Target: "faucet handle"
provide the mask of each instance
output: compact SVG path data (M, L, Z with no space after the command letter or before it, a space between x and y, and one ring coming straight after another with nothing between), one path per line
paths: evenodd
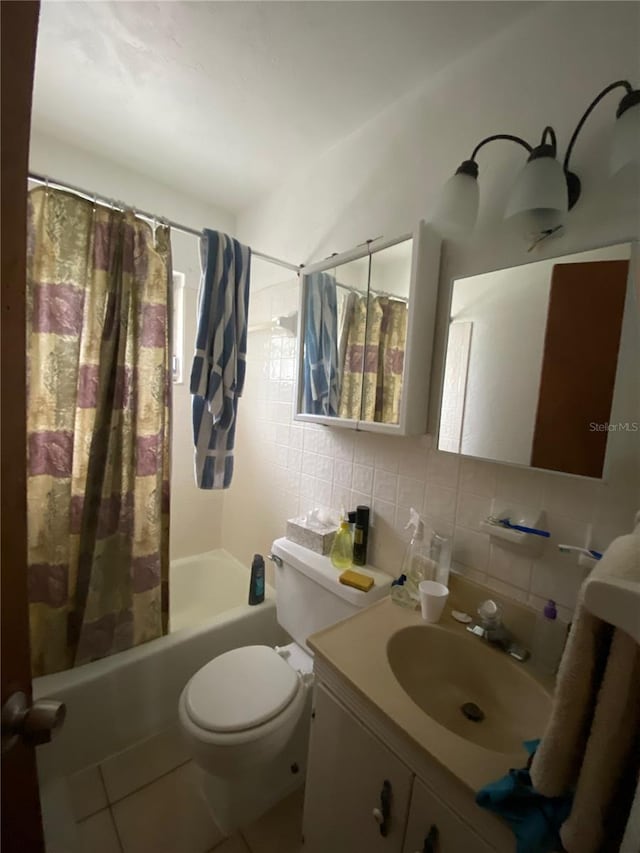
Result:
M501 625L501 610L495 601L489 599L480 604L477 611L481 625L485 628L495 628Z

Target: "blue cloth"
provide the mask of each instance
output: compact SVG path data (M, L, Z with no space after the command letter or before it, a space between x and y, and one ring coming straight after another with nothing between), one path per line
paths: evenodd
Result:
M476 803L503 818L509 825L517 839L517 853L550 853L563 850L559 834L560 828L571 812L572 796L553 798L545 797L534 790L528 768L510 770L507 776L486 786L476 794ZM539 740L524 742L526 749L532 755L539 744Z
M190 379L190 390L193 396L192 405L196 483L200 489L229 488L233 474L233 455L239 399L242 394L245 376L251 250L223 233L204 229L201 240L202 273L198 301L198 327L195 352Z
M305 325L304 348L304 412L311 414L337 416L339 400L338 377L338 331L336 279L328 273L313 273L305 278Z

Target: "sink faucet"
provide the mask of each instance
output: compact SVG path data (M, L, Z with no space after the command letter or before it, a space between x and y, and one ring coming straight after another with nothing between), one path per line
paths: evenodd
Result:
M529 658L529 652L514 642L513 637L503 624L500 608L493 600L489 599L480 605L477 612L478 620L467 627L467 630L476 636L501 649L516 660L523 662Z

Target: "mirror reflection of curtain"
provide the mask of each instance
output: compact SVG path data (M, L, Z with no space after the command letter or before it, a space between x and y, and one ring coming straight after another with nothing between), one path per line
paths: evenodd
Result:
M398 423L402 383L407 324L407 305L402 302L372 295L368 298L357 296L347 334L347 343L343 368L339 412L340 417L387 423Z
M305 328L304 333L304 413L333 416L338 414L339 389L338 384L338 326L336 280L331 274L321 272L310 275L306 280Z
M406 342L408 309L406 303L389 299L379 299L383 313L381 328L375 411L375 421L385 423L399 423L404 361Z
M346 344L344 360L341 372L342 380L339 407L339 417L347 419L359 419L362 397L362 382L363 360L367 327L367 298L352 294L354 298L353 308L350 317L350 321L346 327Z

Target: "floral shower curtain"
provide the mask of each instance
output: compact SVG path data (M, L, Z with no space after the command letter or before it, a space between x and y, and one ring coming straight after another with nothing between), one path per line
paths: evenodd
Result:
M338 413L340 418L359 419L362 405L362 374L364 361L365 341L367 330L367 297L357 295L350 317L344 321L348 322L347 339L344 360L341 370L342 377Z
M384 298L379 298L383 314L380 332L380 346L377 379L375 411L375 421L394 424L399 422L407 328L408 308L405 302Z
M340 417L393 424L399 422L407 322L407 304L401 301L372 295L357 297L349 322L345 355L342 367L342 379L339 412Z
M28 394L28 578L33 676L43 675L94 660L160 636L166 629L168 610L169 468L171 370L169 333L171 261L169 228L160 227L155 232L131 213L109 210L67 193L40 187L29 193L27 304Z

